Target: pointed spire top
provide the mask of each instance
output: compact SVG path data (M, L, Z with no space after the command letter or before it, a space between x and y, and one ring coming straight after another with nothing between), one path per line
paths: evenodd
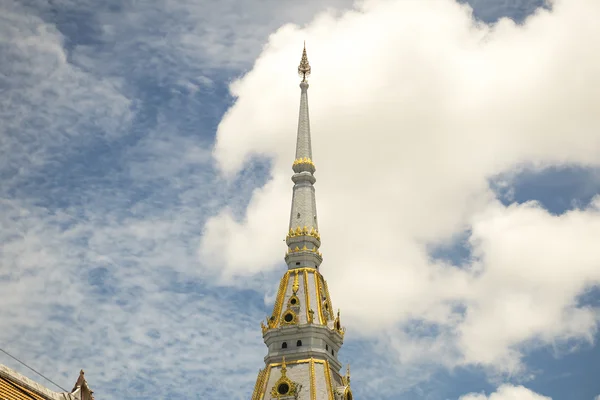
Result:
M302 78L302 82L306 82L306 78L311 74L311 69L310 65L308 61L305 44L305 40L304 42L304 46L302 56L300 63L298 67L298 73Z

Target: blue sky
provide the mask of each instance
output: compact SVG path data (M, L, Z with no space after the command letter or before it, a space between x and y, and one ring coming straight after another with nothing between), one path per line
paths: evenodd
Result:
M449 0L367 1L363 5L341 0L297 2L185 1L7 1L0 4L0 294L0 346L69 390L82 367L97 399L198 398L249 398L265 353L259 324L269 312L283 268L283 244L291 195L291 166L299 96L295 72L304 38L313 70L309 92L317 179L316 189L325 260L322 269L348 331L340 359L351 363L353 392L358 399L524 399L593 400L599 393L600 254L593 236L600 231L600 120L593 104L600 104L597 21L600 9L594 0L563 1L543 7L543 1L476 0L462 5ZM2 354L0 362L46 384Z

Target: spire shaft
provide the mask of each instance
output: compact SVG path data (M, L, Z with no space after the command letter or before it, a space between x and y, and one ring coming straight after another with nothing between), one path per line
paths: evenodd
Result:
M312 160L312 153L311 142L310 125L307 90L308 91L309 84L305 81L300 83L301 92L298 126L296 148L296 160L307 158Z
M306 52L306 48L304 47L300 64L297 71L302 78L300 85L301 93L296 148L296 158L293 164L294 175L291 177L294 184L288 236L286 240L289 248L286 258L289 268L306 267L318 267L323 259L318 251L320 244L320 236L318 232L318 225L314 184L316 180L314 176L315 168L312 158L310 124L307 92L309 85L306 79L311 71Z

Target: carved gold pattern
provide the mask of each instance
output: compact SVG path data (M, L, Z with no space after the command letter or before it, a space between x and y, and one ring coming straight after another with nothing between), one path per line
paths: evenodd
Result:
M344 391L344 400L348 400L353 399L351 388L348 386L347 385Z
M288 308L293 307L299 306L300 304L299 298L294 294L289 298L287 302ZM293 301L295 298L296 302L294 305L292 301Z
M350 365L348 362L347 366L346 375L346 383L349 387L350 384Z
M314 167L315 167L315 165L313 161L309 158L307 157L303 157L305 158L299 158L295 160L294 159L293 166L300 165L308 165Z
M296 270L293 284L292 288L294 295L296 294L299 288L298 275L298 271Z
M259 370L258 376L256 382L251 399L252 400L258 400L261 392L261 387L262 387L264 383L264 379L267 371L267 369L263 369L265 370Z
M323 312L321 302L322 302L321 297L321 293L319 285L320 275L321 274L314 274L315 282L315 286L317 301L317 310L319 318L321 324L326 324L326 320Z
M262 333L263 335L267 332L268 328L269 330L268 325L265 325L261 320L261 327ZM268 317L267 318L267 324L269 324Z
M286 255L293 253L296 253L302 251L310 251L316 254L320 257L322 258L322 253L317 251L316 248L308 249L307 249L305 245L304 248L300 249L297 245L295 248L287 250Z
M310 301L308 287L308 270L304 268L303 275L303 283L305 295L305 300L306 302L305 307L307 314L307 322L309 323L313 323L313 317L311 313L310 312L311 308L310 307Z
M311 400L317 400L316 393L316 383L315 370L314 363L315 365L315 360L311 358L310 365L310 376L311 396Z
M315 238L320 241L321 239L318 230L314 229L314 227L311 227L310 230L306 226L302 227L298 226L294 229L294 228L290 229L286 237L286 239L287 239L299 236L311 236Z
M296 253L302 251L308 251L312 252L316 254L320 257L322 258L322 253L317 251L317 248L315 247L308 249L305 245L301 250L297 245L294 249L288 248L286 254L287 255L291 253Z
M281 377L276 381L274 386L271 391L271 397L279 399L282 397L295 396L296 394L297 387L296 383L290 380L286 375L287 369L285 361L285 357L283 357L281 368ZM286 384L290 390L283 394L279 393L278 388L282 384Z
M332 373L334 372L327 360L323 360L311 358L306 359L302 359L294 361L285 361L286 366L304 364L309 364L309 369L312 362L313 366L313 371L310 376L311 382L311 389L312 389L312 378L314 376L314 364L321 364L325 370L325 377L329 392L329 400L333 400L333 389L332 382L333 384ZM267 366L265 376L262 387L260 388L261 392L258 400L263 400L267 390L266 386L270 380L271 370L282 365L282 363L272 363ZM313 395L316 396L316 392L315 390L311 390L311 400ZM344 388L344 394L348 393L349 387ZM336 372L338 376L343 377L338 373ZM315 386L316 384L316 378L315 380Z
M324 368L326 369L325 374L326 381L328 392L328 396L329 400L334 400L333 388L332 384L331 367L328 361L326 359L325 361Z
M287 309L283 314L281 317L280 322L281 325L293 325L298 323L298 319L296 313L291 310L292 309ZM289 314L289 315L292 315L292 319L290 321L286 321L285 317Z
M328 286L326 280L321 276L322 281L324 289L325 289L325 293L327 300L328 304L328 308L331 316L333 315L333 308L331 298L328 290Z
M262 385L261 386L260 391L260 395L259 400L263 400L265 395L266 390L266 386L268 383L270 377L271 371L271 366L265 369L267 371Z
M273 317L277 320L281 314L284 299L287 287L288 287L288 283L290 272L291 271L287 271L281 281L276 301L274 308Z
M343 339L345 332L345 327L344 329L341 325L340 318L340 311L338 308L337 316L334 322L334 330L338 332L342 337Z

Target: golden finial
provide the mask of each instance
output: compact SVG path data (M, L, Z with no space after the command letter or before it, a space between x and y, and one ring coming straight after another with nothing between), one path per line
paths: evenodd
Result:
M306 78L310 75L311 71L311 69L310 65L308 61L305 44L305 42L304 41L304 46L302 56L300 63L298 67L298 73L302 78L302 82L306 82Z

